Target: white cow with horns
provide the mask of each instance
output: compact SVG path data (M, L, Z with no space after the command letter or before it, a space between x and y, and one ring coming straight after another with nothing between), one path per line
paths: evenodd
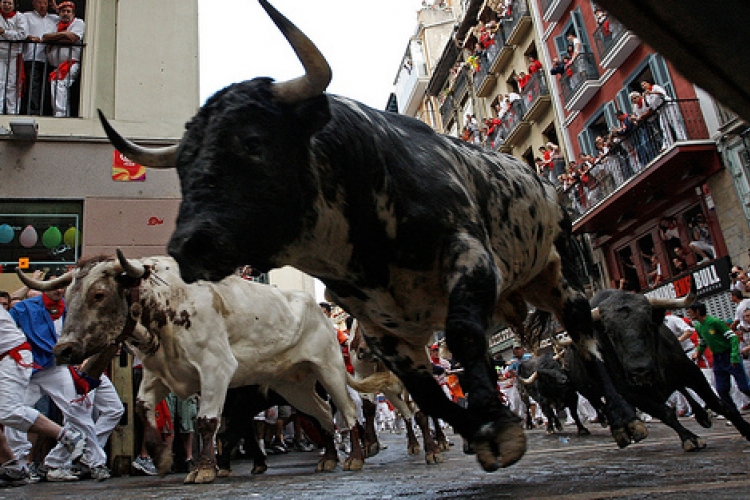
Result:
M59 363L78 363L115 343L126 342L141 358L145 369L136 407L146 426L147 438L162 474L171 466L171 454L167 452L156 427L154 408L171 391L182 399L200 391L201 403L196 425L203 444L200 462L185 479L186 483L211 483L216 475L214 439L228 388L252 384L270 387L281 395L294 407L316 419L328 434L326 452L317 465L318 470L333 470L338 459L332 436L334 429L330 405L315 393L315 384L319 380L343 415L352 440L351 453L342 467L347 470L361 470L364 460L356 423L356 409L346 390L346 370L333 326L309 294L283 290L231 276L217 283L203 282L188 285L182 281L176 262L167 256L128 260L118 248L116 257L98 257L81 261L75 269L52 281L36 281L17 271L23 282L32 288L43 290L66 286L67 319L54 351Z

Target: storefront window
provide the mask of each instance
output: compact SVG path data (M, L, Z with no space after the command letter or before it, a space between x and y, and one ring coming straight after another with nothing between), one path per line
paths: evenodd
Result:
M81 241L82 202L27 202L0 202L0 265L3 272L14 272L18 266L30 272L38 269L47 272L63 272L76 263L79 257Z

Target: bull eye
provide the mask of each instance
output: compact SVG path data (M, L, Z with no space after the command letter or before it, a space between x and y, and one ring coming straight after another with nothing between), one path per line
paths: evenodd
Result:
M103 292L96 292L94 295L94 301L97 302L101 302L106 298L106 294Z

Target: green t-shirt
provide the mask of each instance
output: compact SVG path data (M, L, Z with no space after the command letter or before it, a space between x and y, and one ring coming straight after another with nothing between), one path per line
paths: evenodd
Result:
M696 321L694 325L700 337L698 348L699 355L704 351L706 347L710 348L713 353L722 353L731 350L730 359L731 364L740 363L739 340L735 333L721 320L715 317L709 315L701 322Z

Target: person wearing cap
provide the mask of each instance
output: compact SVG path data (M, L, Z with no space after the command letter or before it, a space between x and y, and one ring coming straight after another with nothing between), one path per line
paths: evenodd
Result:
M85 30L85 24L82 20L75 17L75 4L71 1L65 1L58 4L59 19L55 32L43 35L42 41L53 44L48 49L47 58L50 65L55 69L49 75L53 113L55 117L70 117L70 99L69 90L76 80L80 72L81 48Z

